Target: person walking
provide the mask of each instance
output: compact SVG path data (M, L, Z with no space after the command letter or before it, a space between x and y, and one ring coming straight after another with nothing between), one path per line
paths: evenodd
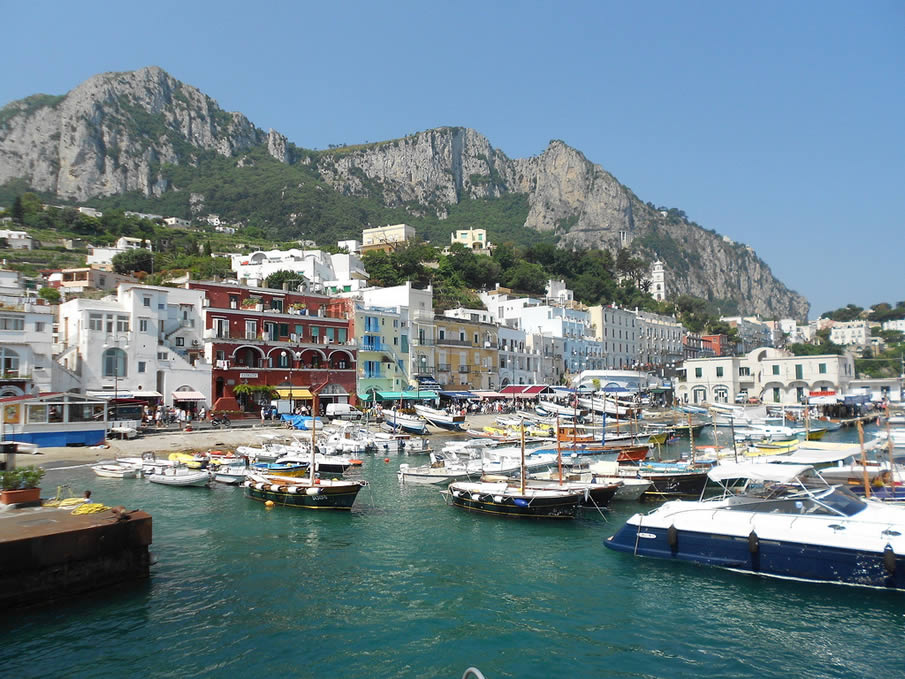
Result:
M205 408L202 404L198 412L198 418L199 422L203 422L205 418L206 412Z
M264 424L267 411L264 405L262 405L260 411L261 423Z

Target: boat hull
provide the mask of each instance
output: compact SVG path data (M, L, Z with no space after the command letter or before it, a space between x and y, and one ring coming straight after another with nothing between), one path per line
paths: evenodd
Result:
M469 511L512 518L547 519L570 519L576 516L581 498L579 494L553 498L534 498L530 501L524 501L517 504L514 497L496 495L490 492L472 493L465 491L456 491L451 487L448 497L453 505ZM500 502L495 501L497 497L502 498Z
M640 477L651 482L651 487L641 495L641 499L653 501L686 498L698 499L707 484L707 472L649 473L641 472Z
M753 574L813 581L905 590L905 556L895 556L892 569L883 553L870 552L780 540L760 540L742 536L725 536L693 531L677 530L671 540L669 529L628 524L604 542L605 546L616 551L642 556L689 562L725 568Z
M273 486L278 484L250 483L245 486L245 497L262 502L271 501L275 504L285 506L309 509L351 510L358 494L363 486L358 483L351 483L340 486L317 486L313 488L318 491L315 495L304 492L291 493L287 491L273 490Z

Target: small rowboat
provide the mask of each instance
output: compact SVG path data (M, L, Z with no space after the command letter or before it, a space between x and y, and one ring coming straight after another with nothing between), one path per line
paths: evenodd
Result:
M195 470L179 467L175 467L152 475L148 477L150 482L164 485L175 486L207 486L210 480L210 473L206 470Z
M107 478L135 478L139 476L141 472L130 465L110 463L95 465L91 468L98 477Z

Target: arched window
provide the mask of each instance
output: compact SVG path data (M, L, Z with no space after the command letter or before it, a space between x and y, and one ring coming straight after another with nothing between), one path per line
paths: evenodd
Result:
M126 352L116 347L105 350L102 356L102 373L103 377L126 377Z
M14 350L0 345L0 373L13 377L18 376L19 366L19 356Z
M289 368L290 366L289 356L288 352L281 352L277 354L277 368Z

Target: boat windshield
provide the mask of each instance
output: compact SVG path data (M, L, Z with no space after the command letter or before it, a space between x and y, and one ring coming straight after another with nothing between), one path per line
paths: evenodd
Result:
M845 516L852 516L863 510L867 504L842 486L822 486L818 488L808 488L795 484L775 484L748 486L745 493L731 498L726 509L763 513L773 513L799 515L803 514Z

